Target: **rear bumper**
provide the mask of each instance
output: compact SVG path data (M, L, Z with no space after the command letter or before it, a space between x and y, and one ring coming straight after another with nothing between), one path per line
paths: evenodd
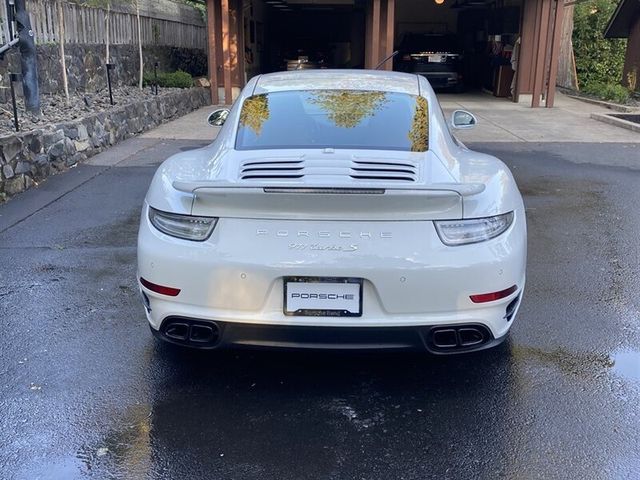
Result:
M156 293L140 284L145 300L147 317L153 329L160 332L167 319L176 317L227 325L249 325L259 329L263 327L298 327L323 332L355 330L373 332L377 329L403 329L420 332L436 327L480 324L487 328L494 339L503 337L510 328L519 306L525 281L526 251L526 230L523 210L517 210L513 226L502 235L489 241L460 247L447 247L440 240L431 221L375 222L279 221L221 218L209 241L191 242L168 237L155 230L143 215L138 242L138 275L150 282L179 289L179 295L172 297ZM283 312L284 278L290 276L359 278L363 280L362 317L287 316ZM471 295L502 291L516 285L516 290L504 298L486 303L475 303L470 300ZM327 343L335 343L336 336L327 334Z
M488 328L480 324L448 325L424 327L351 328L347 327L314 327L244 324L240 323L204 321L180 317L169 317L163 322L159 330L151 329L154 336L166 342L182 346L207 350L233 348L278 349L345 350L351 351L370 350L398 350L425 351L438 355L458 354L479 351L502 344L507 335L495 339Z

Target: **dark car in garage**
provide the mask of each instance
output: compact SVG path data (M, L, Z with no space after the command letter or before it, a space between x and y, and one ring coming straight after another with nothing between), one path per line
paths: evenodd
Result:
M426 77L434 89L459 91L463 90L461 55L457 38L454 34L407 33L403 37L398 48L399 54L395 70L422 75Z

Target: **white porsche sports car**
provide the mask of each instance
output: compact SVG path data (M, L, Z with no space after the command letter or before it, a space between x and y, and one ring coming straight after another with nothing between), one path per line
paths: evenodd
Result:
M493 346L504 340L518 310L525 282L526 252L526 222L522 198L508 168L496 158L467 149L450 132L449 128L469 128L477 122L471 113L456 110L449 125L427 80L419 75L368 70L310 70L260 75L249 81L230 111L216 110L209 122L223 125L215 141L207 147L173 155L158 168L144 201L138 240L138 278L150 326L156 336L176 344L204 348L236 346L357 349L422 348L434 353L468 352Z

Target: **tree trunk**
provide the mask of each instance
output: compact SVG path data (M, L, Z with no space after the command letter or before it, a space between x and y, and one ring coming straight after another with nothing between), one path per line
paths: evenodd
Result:
M139 73L139 87L142 91L143 85L143 70L144 66L143 59L142 40L141 33L141 28L140 11L139 0L137 0L136 3L137 30L138 37L139 57L139 66L140 64Z
M62 78L64 91L66 99L67 105L69 105L69 94L67 73L65 53L65 33L64 12L63 7L62 0L58 0L57 3L58 25L59 29L58 42L59 40L59 48L62 71Z
M558 72L556 84L559 86L576 90L578 89L578 83L572 39L573 29L574 5L570 5L565 7L563 18L562 31L559 56Z
M19 40L19 47L21 54L22 82L26 109L32 114L39 117L41 115L40 106L38 78L36 49L34 39L34 34L30 24L30 20L26 9L25 0L15 0L15 9L16 13L15 18L17 25Z
M107 65L110 61L110 9L111 5L108 1L107 5L105 17L105 45L106 49L105 62Z

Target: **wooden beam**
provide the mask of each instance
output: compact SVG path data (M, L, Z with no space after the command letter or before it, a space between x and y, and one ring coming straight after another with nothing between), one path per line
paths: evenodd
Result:
M238 58L237 62L238 66L239 87L243 88L245 84L246 78L245 49L245 35L246 35L244 23L244 15L243 0L237 0L237 42L237 52Z
M221 0L221 14L222 26L221 31L222 37L223 71L224 93L224 100L225 104L230 105L232 104L232 91L231 68L230 23L229 0Z
M230 0L230 21L229 25L230 45L231 76L232 82L232 86L238 86L240 82L238 49L238 18L241 13L241 7L239 10L237 0Z
M215 0L207 0L206 10L207 12L207 25L208 47L208 67L211 95L211 101L213 105L217 105L219 102L218 88L217 63L217 48L215 22Z
M380 32L379 36L380 40L380 54L379 52L380 59L379 61L384 58L385 58L387 49L387 39L386 35L387 19L387 0L380 0L381 7L380 22ZM380 68L384 69L386 67L384 65Z
M371 68L375 68L380 60L380 36L381 28L380 30L381 22L381 0L373 0L372 7L372 25L371 48Z
M545 106L551 109L554 105L559 59L559 55L561 43L563 22L563 17L564 9L563 0L555 0L555 10L553 34L551 40L551 47L549 71L549 76L547 86L547 97Z
M372 64L372 50L371 52L373 34L372 27L373 20L372 13L372 0L370 0L366 3L365 26L365 69L373 68L371 64Z
M387 22L386 27L386 47L385 57L386 57L392 54L394 50L395 17L395 0L387 0L387 13L386 18ZM385 68L387 70L393 70L393 64L395 60L391 59L386 63Z

